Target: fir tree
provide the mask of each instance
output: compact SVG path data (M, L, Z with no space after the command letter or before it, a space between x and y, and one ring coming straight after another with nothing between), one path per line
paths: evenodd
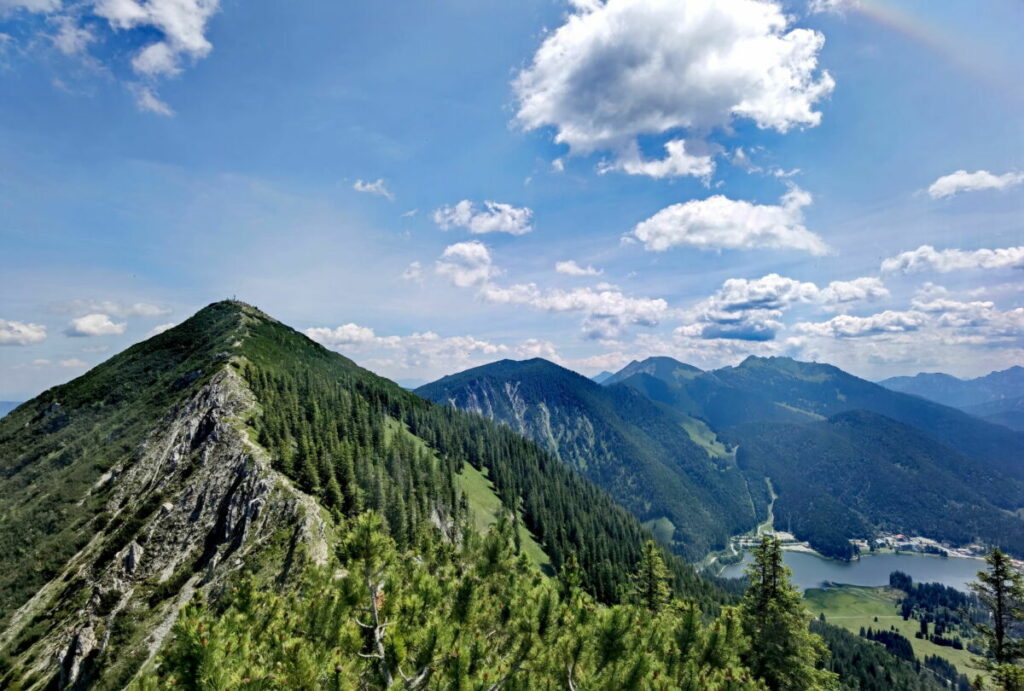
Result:
M1024 668L1020 665L1024 650L1024 577L1014 566L1009 557L997 548L986 556L987 570L977 572L978 581L969 586L989 611L991 623L977 623L976 627L987 652L980 666L990 672L999 685L1008 691L1021 691L1024 687Z
M751 642L744 659L754 675L764 680L773 691L796 691L835 688L836 675L818 666L826 660L827 650L820 638L809 631L810 616L799 593L790 583L790 571L782 562L781 541L766 534L754 552L754 562L746 569L751 582L742 603L743 629Z
M643 547L637 570L633 577L634 601L652 613L657 613L663 610L669 603L672 597L672 592L670 587L671 575L666 566L659 549L653 541L647 540Z

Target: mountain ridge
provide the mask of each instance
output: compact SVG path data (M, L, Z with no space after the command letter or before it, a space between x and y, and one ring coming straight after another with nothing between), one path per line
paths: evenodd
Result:
M751 528L758 522L757 507L766 505L767 498L759 491L754 496L734 468L734 460L728 452L712 453L706 446L695 443L686 427L699 422L650 400L627 386L600 385L568 369L539 358L521 361L503 360L445 377L416 390L417 394L435 402L451 405L502 423L545 446L550 452L601 486L646 523L662 521L664 539L686 557L698 557L710 549L722 549L731 533Z
M868 537L877 530L913 533L964 544L981 539L1024 554L1024 522L1008 518L1024 504L1024 436L974 418L958 410L911 395L894 392L828 364L752 356L735 366L704 372L668 357L632 362L602 386L609 395L621 388L631 389L655 403L659 416L671 409L691 422L686 432L695 441L702 437L735 454L736 466L744 475L749 487L757 488L778 474L779 508L792 517L797 536L831 557L850 558L854 552L847 539ZM491 416L503 416L479 402L473 377L489 370L485 366L440 380L438 388L422 388L416 392ZM887 477L906 491L918 486L923 494L903 503L891 501L889 485L868 483L861 489L871 495L853 500L855 489L838 482L845 467L859 467L865 476ZM617 496L643 520L652 519L647 507L629 502L621 487ZM507 413L505 422L536 438L544 436ZM902 467L911 457L932 471L910 475ZM496 373L508 374L516 364L504 360ZM808 473L791 474L793 464L807 464ZM563 393L549 386L546 395L555 400ZM591 473L592 479L609 487L607 479ZM755 511L764 510L758 496L753 495ZM830 468L823 476L811 474L814 468ZM929 513L953 519L929 519ZM501 386L490 390L501 397ZM634 419L620 424L642 424Z
M461 472L467 463L488 476L495 497L537 540L556 569L568 558L578 565L579 582L600 600L613 601L624 589L647 535L638 522L606 495L532 443L474 416L430 404L244 303L230 301L211 304L175 328L133 346L67 384L49 390L0 420L0 647L0 686L18 681L25 688L125 685L152 661L183 605L195 594L216 601L243 579L284 588L309 567L334 559L336 525L368 509L378 512L397 544L408 545L426 530L454 541L472 529ZM713 607L728 597L676 558L666 557L676 591Z

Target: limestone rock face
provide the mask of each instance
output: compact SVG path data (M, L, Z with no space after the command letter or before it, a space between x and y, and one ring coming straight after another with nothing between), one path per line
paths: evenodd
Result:
M89 686L91 666L115 639L119 650L131 656L136 670L156 653L181 607L198 591L215 598L231 575L244 566L267 569L282 579L299 564L288 556L299 553L316 562L326 562L330 525L315 501L274 470L264 450L250 441L245 421L255 404L250 391L232 366L225 365L185 403L172 410L154 428L133 459L106 473L92 490L109 489L105 510L110 519L54 578L12 616L0 639L0 646L16 638L40 613L61 609L54 626L19 655L19 663L42 678L56 678L61 689Z

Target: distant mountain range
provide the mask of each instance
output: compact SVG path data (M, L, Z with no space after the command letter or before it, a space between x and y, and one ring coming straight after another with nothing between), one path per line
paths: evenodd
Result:
M868 537L880 530L915 533L962 544L982 540L1024 555L1024 523L1016 512L1024 506L1024 435L950 407L883 387L829 365L799 362L786 358L749 358L739 365L707 372L665 356L632 362L600 385L544 360L503 361L454 375L416 390L417 394L495 419L542 444L609 491L681 554L691 556L719 544L724 530L746 531L766 518L771 489L779 495L772 509L779 528L788 528L827 555L847 557L852 553L849 538ZM622 389L632 389L639 397L628 397ZM710 530L714 540L701 538Z
M889 389L915 395L950 406L955 407L994 423L1003 425L1019 431L1024 431L1024 367L1015 366L1005 370L996 371L984 376L972 379L961 379L944 373L920 373L914 376L895 377L878 382Z

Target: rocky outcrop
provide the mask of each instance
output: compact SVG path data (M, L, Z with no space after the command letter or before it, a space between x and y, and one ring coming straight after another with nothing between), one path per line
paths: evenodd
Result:
M87 687L97 666L103 665L105 680L127 681L152 657L171 627L179 609L198 591L214 598L239 568L262 569L284 580L302 559L326 562L331 526L314 499L304 494L273 469L266 453L249 439L246 420L255 405L250 391L232 366L224 363L216 374L184 404L168 414L131 461L109 471L91 491L109 489L101 528L86 546L67 563L66 568L13 616L0 644L13 640L34 622L49 619L45 634L18 653L15 663L41 687L52 679L61 688Z

